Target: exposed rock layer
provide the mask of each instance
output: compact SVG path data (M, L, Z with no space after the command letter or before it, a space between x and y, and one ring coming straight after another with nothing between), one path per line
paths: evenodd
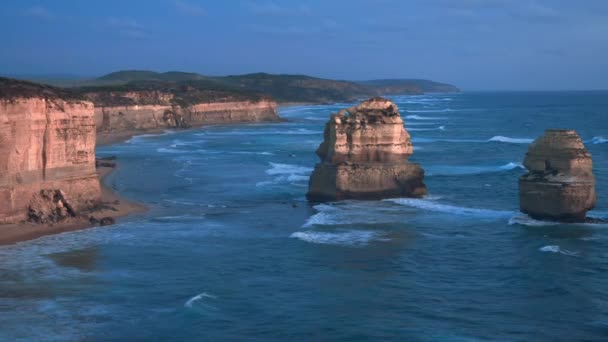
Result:
M168 128L186 128L208 124L219 124L268 121L278 121L277 104L269 99L241 99L219 99L215 101L184 101L171 92L151 91L143 90L139 91L119 92L109 92L103 91L87 93L86 97L95 103L95 115L98 132L113 132L145 130Z
M389 100L381 98L373 98L353 107L332 115L325 127L323 143L318 147L317 154L321 160L311 175L307 197L310 201L325 201L349 199L376 199L392 197L420 197L426 193L426 188L423 182L424 172L420 166L407 161L413 150L410 137L403 125L397 106Z
M541 219L563 221L584 221L587 212L595 206L596 199L595 186L595 179L592 172L593 167L590 153L586 149L581 139L574 130L547 130L545 134L531 144L525 158L524 164L530 172L519 179L520 203L521 211L536 219Z
M95 167L95 142L96 138L93 103L66 99L49 88L28 83L3 79L3 89L12 89L10 93L2 93L0 97L0 223L15 223L28 219L28 211L43 221L55 219L47 215L38 216L42 211L70 215L98 201L100 196L100 186Z

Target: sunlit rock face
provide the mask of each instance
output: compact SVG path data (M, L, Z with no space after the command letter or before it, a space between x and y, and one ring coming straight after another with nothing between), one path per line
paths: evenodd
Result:
M14 223L28 219L28 211L36 196L40 195L41 191L53 191L62 194L61 204L69 202L74 212L94 202L98 200L101 194L95 167L95 145L96 135L93 103L64 98L51 88L24 82L0 78L0 223Z
M98 90L84 94L87 98L95 104L95 112L97 132L117 132L162 129L185 128L210 124L219 124L276 121L280 120L277 110L277 103L271 99L262 97L234 96L207 96L192 90L193 95L187 90L183 90L178 98L174 93L153 90L121 91Z
M585 147L581 139L574 130L547 130L545 134L531 144L524 160L524 165L530 172L519 179L520 207L521 211L536 219L563 221L569 222L586 220L586 212L594 208L596 202L595 179L592 172L593 166L591 156Z
M316 151L321 160L311 176L307 198L312 201L328 201L348 199L378 199L394 197L420 197L426 193L426 187L423 182L424 170L417 164L406 161L413 152L410 136L405 129L397 106L389 100L382 98L374 98L363 102L359 105L333 114L325 127L324 140Z

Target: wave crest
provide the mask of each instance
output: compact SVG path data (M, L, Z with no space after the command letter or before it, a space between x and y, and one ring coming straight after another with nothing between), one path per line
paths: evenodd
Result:
M501 142L505 143L522 144L528 144L533 142L533 139L527 138L512 138L504 136L494 136L487 141L490 142Z
M465 216L470 216L494 218L508 217L513 215L513 212L507 211L488 209L482 209L456 206L447 204L443 204L428 200L407 198L397 198L384 200L385 201L429 211L440 212L450 214Z

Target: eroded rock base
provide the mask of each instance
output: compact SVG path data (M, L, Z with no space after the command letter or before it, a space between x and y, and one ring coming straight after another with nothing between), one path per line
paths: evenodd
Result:
M423 183L424 171L418 164L409 163L397 164L359 164L347 163L336 165L323 163L317 164L311 176L309 191L307 195L307 200L316 202L355 199L372 200L395 197L423 197L427 191L425 184Z

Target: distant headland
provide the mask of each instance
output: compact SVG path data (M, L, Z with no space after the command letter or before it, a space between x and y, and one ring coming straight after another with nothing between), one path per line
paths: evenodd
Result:
M168 84L188 84L209 89L215 89L227 91L237 91L243 93L260 93L271 97L280 104L291 103L312 103L316 104L340 102L350 102L376 96L387 95L416 95L428 93L437 93L460 92L460 89L453 85L424 79L387 79L356 81L325 79L305 75L287 74L254 73L240 75L218 76L208 76L195 73L177 71L159 72L144 70L121 70L95 78L79 79L75 77L18 77L33 81L66 88L117 86L128 88L155 87Z

